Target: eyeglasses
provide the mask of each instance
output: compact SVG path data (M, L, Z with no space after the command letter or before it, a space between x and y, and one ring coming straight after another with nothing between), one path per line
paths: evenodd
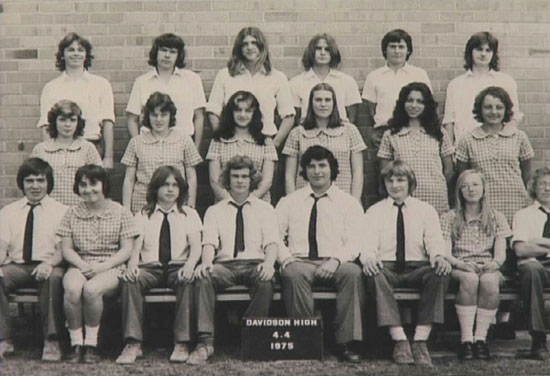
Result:
M536 187L541 188L550 188L550 182L544 181L540 181L536 183Z

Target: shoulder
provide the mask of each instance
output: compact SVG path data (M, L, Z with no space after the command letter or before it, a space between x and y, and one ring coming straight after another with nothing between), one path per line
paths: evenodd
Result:
M20 199L9 204L8 204L1 209L0 210L0 216L5 216L24 207L25 203L25 198Z
M441 217L441 221L442 225L446 223L453 223L456 217L456 211L453 209L447 212L442 214Z
M306 72L302 72L297 75L293 77L289 80L289 84L292 86L301 84L305 80L305 76Z
M492 209L494 217L497 223L507 223L507 220L503 213L500 212L500 211L493 209Z
M386 70L386 66L382 66L373 70L367 74L367 80L376 78L381 75L380 74Z
M387 198L385 198L368 207L365 214L368 215L376 215L383 212L387 210L388 208Z
M221 69L217 72L215 80L216 79L217 80L223 79L224 80L231 78L231 76L227 67Z

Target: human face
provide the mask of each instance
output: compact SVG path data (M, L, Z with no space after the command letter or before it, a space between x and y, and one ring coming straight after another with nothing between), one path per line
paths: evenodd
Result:
M327 41L324 39L319 39L316 44L315 51L314 60L314 64L317 66L325 66L330 64L331 60L331 55L330 50L329 50Z
M331 170L329 161L326 159L320 160L316 160L312 159L306 167L306 173L307 179L311 186L314 191L326 191L330 187L331 183Z
M407 97L406 102L405 100L404 107L406 112L410 119L415 119L419 118L422 114L425 108L424 97L420 91L411 91Z
M409 195L409 184L407 176L391 176L384 179L385 186L388 193L391 198L395 201L399 203L403 202Z
M105 198L103 191L103 183L100 181L91 182L85 175L81 180L78 185L79 196L82 198L85 203L92 204L96 204L103 201Z
M241 52L243 56L248 63L255 63L259 60L260 54L260 50L258 46L257 39L250 35L246 35L241 44Z
M400 66L405 64L409 52L408 47L404 39L402 39L398 42L392 42L388 43L386 50L386 56L387 62L391 65L396 66Z
M86 57L86 49L82 46L75 39L69 46L65 48L63 52L63 56L65 63L66 68L71 68L75 69L84 68L84 64Z
M483 68L488 67L493 57L494 52L487 43L477 47L472 50L472 60L475 67Z
M233 115L234 121L237 126L241 128L246 128L249 126L253 116L254 110L248 102L244 101L239 101L237 104L237 109L233 110Z
M159 204L163 204L169 206L173 205L177 200L180 191L179 186L174 176L170 175L166 180L162 186L158 188L157 196Z
M545 175L537 179L537 183L535 186L535 192L537 201L546 207L550 207L550 175Z
M56 120L56 128L58 133L58 137L66 139L73 138L78 124L78 116L74 114L60 113Z
M481 199L483 197L484 191L483 183L480 175L475 173L466 176L460 186L460 191L466 203L472 203L470 204L478 203Z
M149 112L149 119L152 130L156 133L163 133L167 132L169 128L170 118L170 111L162 111L160 105L151 112Z
M178 49L164 46L160 46L158 50L157 57L157 67L161 70L174 70L176 62L178 55Z
M28 201L33 204L38 203L47 195L48 185L46 177L44 174L37 175L31 174L33 175L29 175L23 179L23 191Z
M242 168L240 169L234 169L230 170L229 179L230 193L237 195L247 195L250 191L250 185L251 181L250 174L250 169L246 168Z
M329 118L332 113L334 105L333 97L332 92L325 90L318 90L313 92L312 103L312 108L314 113L317 118L324 119Z
M484 121L484 124L491 126L498 126L502 124L505 114L506 109L504 103L498 98L494 97L490 95L486 95L483 100L481 108L482 117Z

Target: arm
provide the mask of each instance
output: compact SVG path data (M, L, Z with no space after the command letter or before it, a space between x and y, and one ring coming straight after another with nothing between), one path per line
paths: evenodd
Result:
M442 159L443 173L448 184L451 182L454 176L454 167L453 160L451 155L449 155L442 157Z
M134 236L129 238L124 238L120 240L120 247L118 251L106 260L100 263L95 265L94 270L96 275L104 271L111 269L120 265L127 261L132 254L134 243Z
M453 144L455 143L454 124L452 121L451 123L443 124L443 126L449 136L450 140Z
M465 170L470 168L470 163L466 162L463 162L459 160L457 162L457 175L459 175Z
M178 272L178 279L185 282L189 282L193 281L195 268L198 262L201 257L201 235L200 231L198 231L188 235L188 241L190 248L190 252L189 257L187 261L184 265Z
M209 177L210 185L214 194L216 201L221 201L229 196L228 192L219 184L219 178L221 171L221 164L220 160L209 160Z
M114 129L113 131L114 123L110 120L103 120L102 124L103 130L103 135L105 146L104 154L103 165L106 169L112 169L114 166L113 156L114 134Z
M283 145L286 138L293 127L294 123L294 115L289 115L284 118L283 119L281 123L278 131L276 135L273 140L274 143L276 148L279 149Z
M76 267L82 271L87 270L89 267L88 263L84 262L78 253L75 251L72 237L63 237L62 239L61 246L63 258L70 264Z
M524 185L526 185L532 175L532 160L531 158L523 161L520 161L520 166L522 178Z
M274 172L275 162L271 160L264 160L262 168L262 178L260 183L257 189L251 193L253 195L259 198L263 197L271 188L273 179Z
M189 167L185 167L185 171L187 182L189 187L188 194L188 204L189 206L194 208L196 203L197 185L197 179L196 170L194 166L187 166Z
M367 111L366 116L367 120L366 125L369 126L374 126L375 122L374 118L376 113L377 103L372 102L368 100L365 100L367 107Z
M0 240L0 265L2 265L5 261L7 257L8 245L9 244L5 242ZM1 277L1 273L0 275Z
M215 247L211 244L206 244L202 246L202 250L201 263L197 268L194 275L200 279L206 277L211 270L215 254Z
M518 241L514 242L513 247L517 257L526 258L533 257L544 256L550 253L550 239L539 238L538 240L526 242L522 241Z
M204 125L204 108L197 108L199 109L195 109L193 118L194 130L194 143L198 151L199 149L200 151L200 145L202 140Z
M351 195L355 198L361 203L361 197L363 189L363 182L364 178L363 171L363 152L361 151L359 152L352 153L351 158L352 181L351 184Z
M387 164L391 162L391 160L383 158L379 158L379 167L381 172L385 167Z
M348 117L349 122L355 125L356 125L357 120L358 108L358 104L354 104L352 105L344 107L346 108L347 119Z
M285 162L285 191L286 195L290 194L296 190L295 181L296 180L298 163L297 157L287 155Z
M219 126L220 118L215 114L211 113L207 113L208 120L209 122L213 133L216 132Z
M122 196L122 202L123 206L129 210L131 210L131 204L133 191L136 180L136 167L131 167L127 166L126 168L125 175L123 183Z
M264 250L265 254L265 258L263 262L258 265L259 277L261 281L267 281L272 279L275 271L274 266L278 253L278 247L277 243L273 242L266 246Z
M127 126L130 137L131 138L137 136L139 133L139 116L135 114L127 112L126 114L127 116Z
M299 107L295 107L295 110L296 114L294 118L294 126L298 126L300 124L301 118L301 108Z

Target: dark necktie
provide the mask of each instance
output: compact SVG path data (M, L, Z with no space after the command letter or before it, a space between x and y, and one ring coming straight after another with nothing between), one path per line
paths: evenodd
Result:
M166 267L171 259L171 240L170 225L168 221L168 213L160 211L164 216L163 221L161 227L159 239L159 261Z
M40 204L35 204L27 203L30 207L27 217L25 227L23 249L23 259L26 264L32 261L33 239L34 217L34 209Z
M318 245L316 235L317 237L317 204L318 200L326 196L326 194L319 197L314 196L314 194L310 194L314 200L313 205L311 209L309 221L308 235L309 247L309 253L308 258L311 260L318 260Z
M236 228L234 246L234 252L233 257L237 259L238 252L242 252L245 248L244 235L244 225L243 212L243 208L246 203L239 205L233 202L229 203L234 206L237 210L236 219Z
M405 234L404 221L402 209L404 204L403 203L399 204L395 203L393 204L398 208L398 212L396 224L396 238L397 242L396 249L396 268L398 272L403 272L405 268Z

